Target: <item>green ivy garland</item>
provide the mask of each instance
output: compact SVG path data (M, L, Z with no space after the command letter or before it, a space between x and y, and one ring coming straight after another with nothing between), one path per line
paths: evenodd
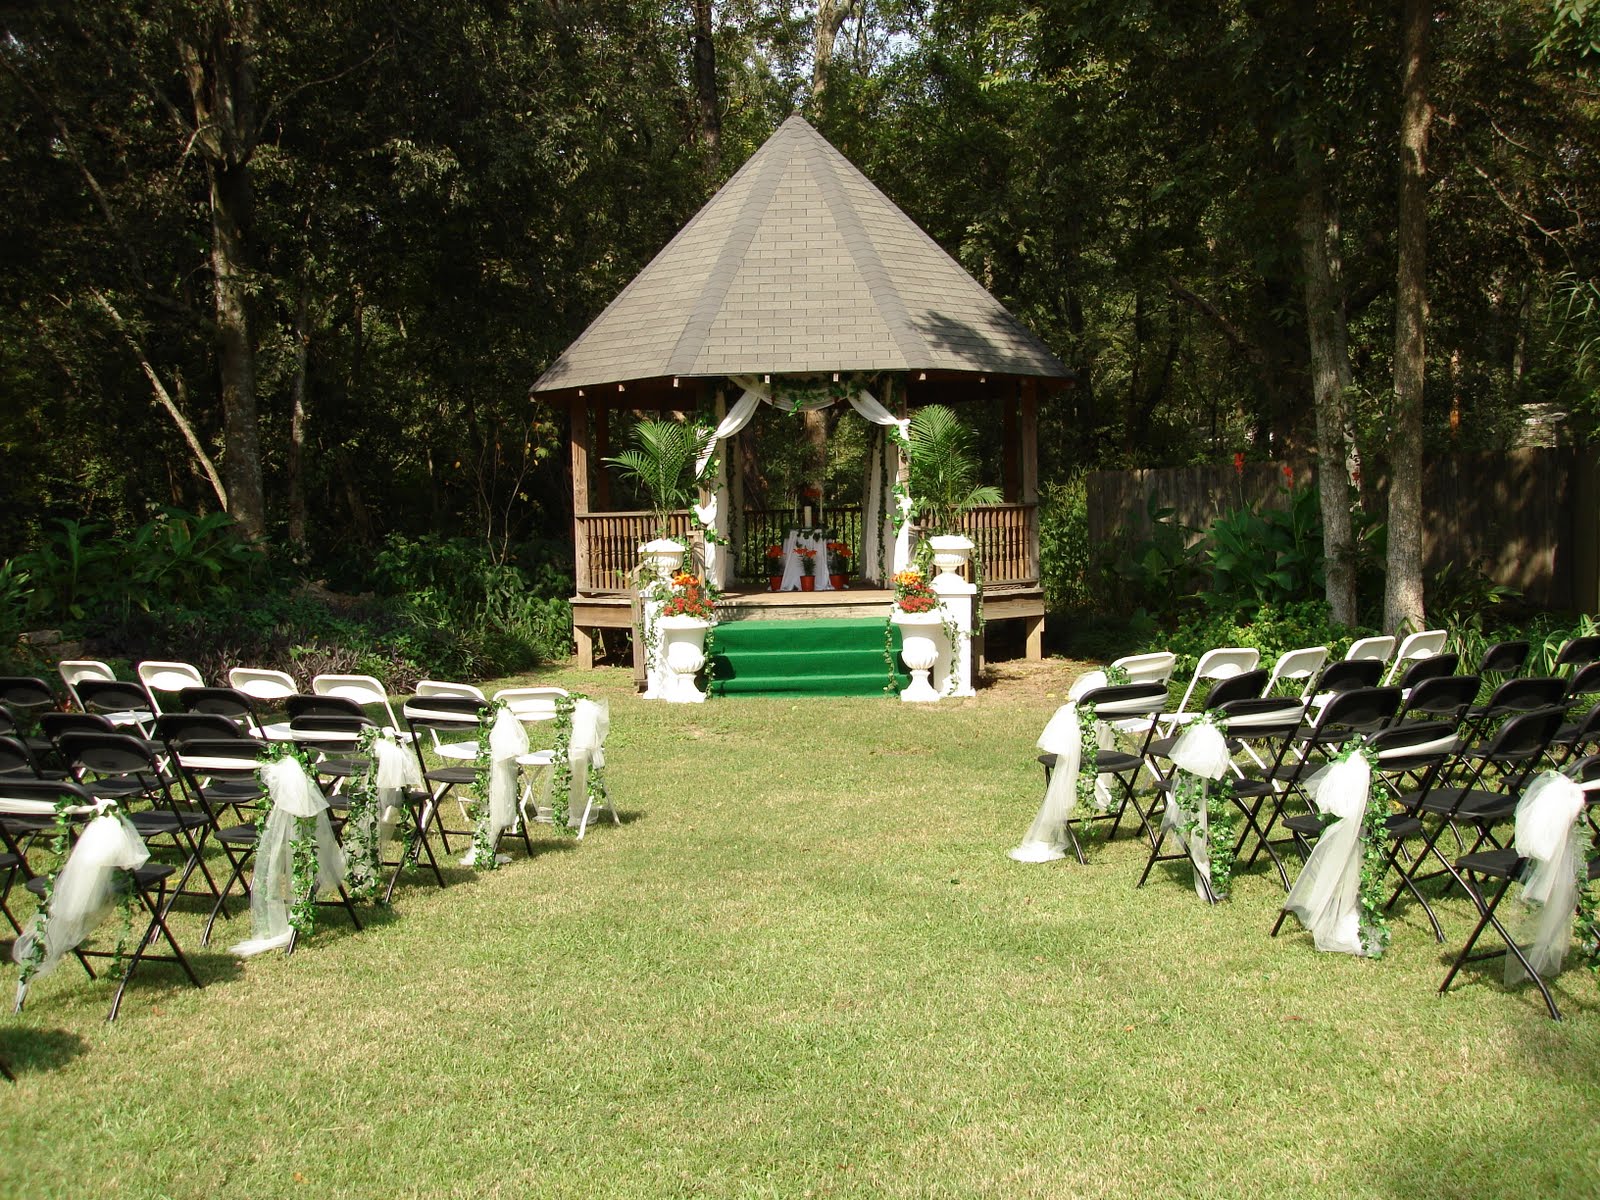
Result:
M345 825L344 845L346 868L346 885L351 898L358 901L374 899L378 891L378 869L381 857L376 779L378 767L375 743L381 732L376 726L370 726L362 729L357 742L357 753L366 765L349 781L345 794L350 802Z
M70 837L69 797L63 796L56 799L49 851L52 858L52 867L44 876L44 890L30 928L31 937L27 951L20 962L19 989L24 988L37 973L45 959L45 934L57 876L65 864Z
M1578 892L1575 929L1580 951L1587 959L1587 964L1592 971L1600 972L1600 898L1597 898L1594 884L1588 878L1589 863L1596 856L1596 834L1581 812L1577 820L1582 824L1576 838L1574 867Z
M492 871L499 866L492 823L490 792L493 762L490 744L493 726L500 712L508 707L504 700L494 699L478 709L479 721L476 738L477 749L474 761L474 777L470 789L469 818L472 823L473 868L478 871Z
M1092 703L1079 703L1077 710L1080 726L1080 757L1079 772L1076 782L1076 794L1078 803L1085 810L1096 807L1096 791L1098 776L1099 733L1096 706Z
M316 915L316 888L319 867L315 817L296 817L291 843L291 888L293 897L288 914L288 922L298 936L308 936L314 931ZM286 758L295 758L314 784L316 775L305 751L297 742L268 742L260 758L262 768ZM257 803L255 824L258 845L263 837L273 805L264 772L259 768L257 774L266 795Z
M551 803L553 828L560 834L575 835L577 831L570 824L569 798L572 778L570 755L573 717L578 701L591 699L580 691L556 697L556 727L553 752ZM606 806L608 797L603 775L603 769L591 763L586 775L585 800L593 807Z
M1391 931L1385 910L1388 866L1392 843L1388 822L1392 809L1392 797L1388 786L1378 771L1378 754L1363 741L1347 748L1335 761L1344 761L1354 754L1360 754L1367 762L1371 775L1368 802L1364 811L1359 835L1361 854L1359 886L1359 936L1365 957L1382 958L1390 939Z
M1233 801L1234 789L1231 774L1225 773L1220 780L1211 781L1181 770L1175 773L1174 793L1181 815L1178 827L1185 839L1191 839L1200 829L1200 811L1203 802L1206 816L1206 836L1211 893L1217 900L1230 899L1237 831ZM1220 712L1211 711L1203 714L1197 723L1211 725L1225 736L1227 729L1226 720Z

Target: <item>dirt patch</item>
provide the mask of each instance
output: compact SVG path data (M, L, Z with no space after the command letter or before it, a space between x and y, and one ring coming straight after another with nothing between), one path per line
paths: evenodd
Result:
M1064 698L1073 681L1086 671L1096 669L1103 664L1053 656L1037 662L1020 658L988 663L984 676L979 685L980 695L997 697L1025 697L1040 699L1052 696Z

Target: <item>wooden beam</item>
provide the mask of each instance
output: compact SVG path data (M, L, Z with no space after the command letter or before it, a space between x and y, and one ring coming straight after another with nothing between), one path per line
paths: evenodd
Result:
M997 400L1001 410L1003 447L1002 468L1002 495L1007 502L1017 502L1020 495L1021 485L1021 448L1019 444L1018 415L1020 396L1005 396Z
M1038 504L1038 395L1035 380L1024 379L1021 389L1018 438L1020 454L1020 502L1034 507L1028 510L1028 560L1032 577L1039 578L1041 567L1041 552ZM1029 630L1030 658L1034 643L1035 631Z
M610 474L603 462L610 454L609 438L610 426L610 408L601 406L594 412L595 472L594 502L596 511L609 511L612 507Z
M574 625L574 635L576 646L577 667L581 670L592 670L594 666L594 639L592 631L583 627Z
M569 407L570 419L570 458L574 520L575 573L578 593L582 594L589 583L589 549L586 537L586 528L581 518L589 513L589 484L588 451L589 409L582 400L574 400Z

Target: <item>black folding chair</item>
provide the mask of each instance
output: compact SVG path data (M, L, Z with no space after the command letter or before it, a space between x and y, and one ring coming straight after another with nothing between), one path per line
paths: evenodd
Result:
M1568 681L1554 676L1535 676L1510 679L1496 688L1485 705L1470 710L1466 718L1472 736L1480 740L1488 738L1495 726L1512 716L1564 705Z
M1415 722L1430 724L1443 722L1453 727L1459 726L1475 701L1481 688L1480 676L1474 675L1449 675L1425 680L1411 689L1393 723L1396 727Z
M1561 710L1554 707L1513 715L1483 744L1465 746L1456 757L1436 772L1429 786L1410 799L1410 809L1421 819L1433 818L1433 827L1425 831L1423 845L1416 858L1434 857L1440 868L1425 875L1412 872L1415 885L1439 877L1466 886L1451 862L1438 848L1438 840L1449 829L1465 855L1475 854L1487 844L1492 849L1500 848L1494 836L1494 825L1512 819L1521 790L1539 767L1549 741L1560 727ZM1397 886L1385 906L1387 911L1396 902L1403 887ZM1475 840L1468 846L1463 839L1462 830L1472 828Z
M1562 647L1558 653L1553 669L1553 673L1560 673L1568 668L1579 668L1600 661L1600 635L1584 635L1569 640Z
M0 676L0 711L15 728L0 731L22 739L34 753L43 753L47 747L46 740L37 730L38 720L42 714L60 709L61 703L53 688L43 679L26 676Z
M136 682L118 680L84 679L75 684L75 693L84 712L104 716L116 727L135 727L140 735L148 738L155 709L154 703L142 685Z
M1414 660L1394 685L1400 687L1404 694L1426 681L1453 676L1459 663L1459 655L1454 652L1441 652L1425 658Z
M1482 677L1495 677L1500 683L1510 677L1518 675L1525 669L1531 648L1528 640L1515 640L1492 644L1485 649L1479 661L1477 672Z
M132 951L126 954L122 972L107 1018L108 1022L116 1019L126 989L142 963L150 961L172 962L178 964L196 989L203 986L174 937L165 919L173 897L167 892L167 881L175 869L171 864L151 862L126 872L133 895L138 899L149 919L141 935L128 943ZM26 786L34 790L36 797L52 805L61 800L92 813L95 799L86 788L69 781L42 781ZM117 958L117 950L80 947L73 952L93 979L87 958ZM25 883L26 888L42 901L46 890L46 878L36 875ZM152 950L159 940L165 941L170 953L158 954ZM17 785L7 784L3 790L8 797L15 792ZM15 1008L21 1010L24 998L19 995Z
M212 904L200 943L208 946L218 916L231 920L225 902L236 884L240 885L257 840L254 808L266 800L257 775L266 744L255 739L242 737L234 723L214 714L164 714L159 718L179 779L195 805L212 818L211 839L220 846L229 864L229 873ZM225 726L232 732L216 737L213 727L192 720L197 715ZM223 814L232 807L239 816L230 824Z
M251 698L241 691L228 687L187 687L178 692L179 705L183 712L222 716L234 723L248 736L262 738L264 728Z
M1552 1018L1559 1021L1562 1017L1547 984L1528 959L1521 945L1499 919L1498 908L1513 883L1523 875L1529 860L1517 854L1513 847L1472 851L1456 860L1455 870L1478 911L1480 919L1452 964L1439 989L1441 995L1445 994L1462 967L1469 963L1511 955L1517 959L1526 974L1537 986ZM1481 935L1491 925L1504 943L1505 950L1473 951ZM1593 880L1599 873L1600 861L1583 864L1583 880ZM1600 774L1587 761L1579 772L1580 777ZM1497 881L1493 895L1487 895L1485 884L1489 880ZM1586 808L1591 815L1595 805L1592 798ZM1575 820L1586 821L1586 814L1580 813Z
M1563 725L1552 738L1549 750L1554 764L1558 769L1563 768L1576 756L1600 750L1600 703L1596 703L1580 720Z

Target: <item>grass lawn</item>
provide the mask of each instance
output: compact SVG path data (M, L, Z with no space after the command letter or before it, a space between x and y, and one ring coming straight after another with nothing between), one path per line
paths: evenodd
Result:
M1010 862L1042 792L1032 744L1069 682L1063 666L1054 695L997 688L926 710L884 700L719 700L693 709L637 701L624 671L545 677L612 700L609 782L625 824L600 824L580 846L544 834L536 857L481 876L456 867L445 891L414 875L360 935L333 912L295 955L235 962L221 948L245 934L238 919L202 951L198 910L180 911L175 926L208 986L196 992L169 966L144 968L113 1026L103 1023L112 985L89 982L70 961L32 989L26 1013L0 1023L0 1050L20 1079L0 1088L0 1197L1043 1196L1579 1197L1600 1195L1600 997L1594 976L1576 970L1557 980L1566 1022L1550 1022L1535 989L1505 992L1492 972L1471 972L1446 999L1435 995L1447 961L1419 913L1401 911L1390 956L1376 963L1314 952L1298 928L1267 938L1283 892L1264 870L1241 873L1233 902L1208 911L1177 867L1134 890L1145 856L1135 839L1091 846L1091 866ZM1469 905L1457 898L1439 909L1455 946L1470 930Z

